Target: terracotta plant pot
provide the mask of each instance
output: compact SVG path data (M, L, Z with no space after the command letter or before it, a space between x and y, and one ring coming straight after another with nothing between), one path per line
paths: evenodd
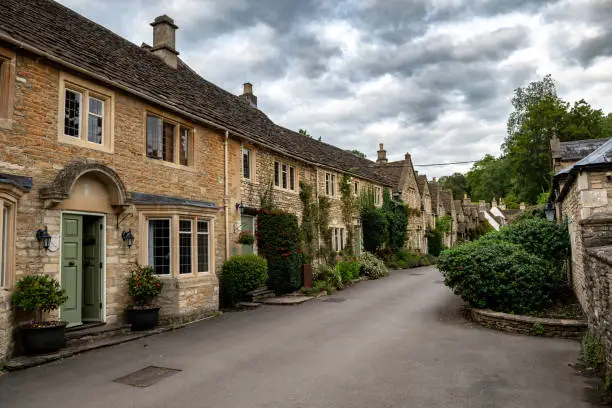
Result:
M158 324L160 307L151 307L153 308L134 309L132 308L126 309L126 315L128 323L131 325L131 331L138 331L149 330L153 328Z
M64 335L67 322L56 322L55 324L39 326L33 326L29 324L26 324L19 326L20 334L23 347L27 354L40 354L53 352L65 346L65 339Z

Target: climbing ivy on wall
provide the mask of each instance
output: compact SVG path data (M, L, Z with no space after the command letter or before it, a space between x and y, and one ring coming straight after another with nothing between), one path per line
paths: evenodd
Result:
M341 206L343 221L346 228L347 235L346 236L346 243L344 251L348 254L352 254L355 252L353 247L354 239L354 218L359 209L359 202L355 196L353 190L353 178L347 174L343 174L340 182L341 200L342 206Z
M302 203L302 222L300 227L301 235L301 239L303 247L304 259L304 263L310 263L317 257L319 234L319 230L317 224L317 216L318 206L313 200L313 186L301 180L299 184L300 188L300 199Z

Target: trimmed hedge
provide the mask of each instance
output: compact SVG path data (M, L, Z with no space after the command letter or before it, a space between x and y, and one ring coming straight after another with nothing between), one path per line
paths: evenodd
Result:
M300 249L300 231L296 215L282 212L265 210L258 213L256 234L259 254L267 260L268 264L269 285L277 294L287 293L297 290L301 287L301 277L302 255Z
M268 268L267 261L263 258L253 254L247 255L238 255L231 258L223 264L220 282L220 299L223 306L231 307L243 299L246 293L266 283L268 276Z
M560 274L552 264L528 252L518 245L497 240L481 240L474 242L466 243L442 252L437 264L444 277L445 283L474 308L488 308L496 311L519 314L539 310L548 305L555 291L561 284Z
M517 244L524 248L526 251L554 264L558 269L569 254L570 248L570 243L568 229L566 224L559 224L540 218L529 218L505 226L496 232L492 232L482 237L481 242L502 241Z
M385 213L382 209L372 207L362 209L361 215L363 234L363 245L365 250L369 252L375 252L383 247L389 241L388 220Z

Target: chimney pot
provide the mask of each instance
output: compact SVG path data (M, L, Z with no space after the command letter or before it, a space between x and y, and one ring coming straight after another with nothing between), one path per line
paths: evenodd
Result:
M379 145L379 149L377 152L377 159L376 163L379 164L384 164L388 163L387 157L386 154L386 150L384 150L383 143L380 143Z
M243 84L243 94L239 96L247 101L250 105L252 107L257 108L257 98L255 94L254 96L253 89L253 85L249 82L247 82Z
M178 28L174 23L173 19L166 15L162 15L155 18L154 22L150 24L153 28L153 45L151 52L161 58L169 66L176 69L178 64L178 53L175 47L175 35Z

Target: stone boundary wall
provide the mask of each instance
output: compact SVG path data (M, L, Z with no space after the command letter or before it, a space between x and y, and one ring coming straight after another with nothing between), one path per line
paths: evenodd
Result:
M515 315L480 309L471 309L471 316L472 320L487 328L491 328L506 332L527 335L534 335L546 337L554 337L580 340L587 329L587 321L543 318L520 315Z

